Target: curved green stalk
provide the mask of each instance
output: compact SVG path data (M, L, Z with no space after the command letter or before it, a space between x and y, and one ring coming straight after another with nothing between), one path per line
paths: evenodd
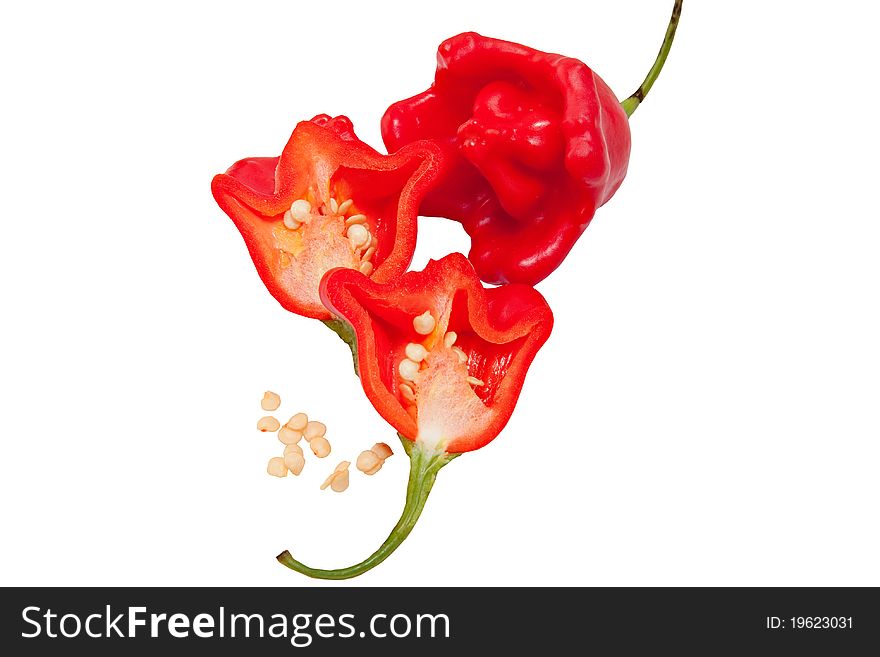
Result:
M628 117L631 116L650 90L660 73L670 51L680 17L683 0L675 0L671 18L659 53L651 69L639 88L629 97L620 103Z
M383 544L370 556L358 564L344 568L330 570L311 568L293 558L289 551L282 552L277 558L280 563L293 570L314 578L338 580L351 578L362 574L378 565L394 552L408 536L414 527L423 509L437 476L438 471L458 455L427 451L417 443L413 444L401 436L404 446L410 458L410 472L405 505L400 519Z

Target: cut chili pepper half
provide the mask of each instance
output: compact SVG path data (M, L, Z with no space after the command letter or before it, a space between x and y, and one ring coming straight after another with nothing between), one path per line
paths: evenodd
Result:
M243 237L259 275L271 294L289 311L309 317L327 320L331 317L319 298L319 284L325 272L338 266L357 270L377 281L388 281L404 272L411 261L416 241L418 208L423 197L442 169L442 155L438 146L422 140L390 156L379 153L356 138L349 118L321 115L297 125L280 157L250 158L237 162L225 173L214 177L211 190L218 204L233 221Z
M357 576L383 562L403 541L415 526L440 469L461 453L477 449L494 439L510 418L530 364L551 333L553 314L543 297L530 286L516 284L484 290L469 260L456 252L437 261L430 261L422 272L409 272L388 283L376 283L354 270L334 269L321 282L321 299L350 330L356 341L356 356L363 390L379 413L397 429L410 460L410 474L404 513L384 544L369 558L351 567L333 570L315 569L295 560L287 550L277 557L283 565L309 576L327 579L342 579Z
M389 283L378 284L351 270L334 270L323 279L320 293L326 306L351 326L357 339L358 363L363 390L377 410L397 431L435 451L454 453L476 450L495 438L510 418L534 355L548 338L553 324L552 313L544 298L532 286L512 285L484 290L470 262L457 252L437 261L430 261L422 272L409 272Z

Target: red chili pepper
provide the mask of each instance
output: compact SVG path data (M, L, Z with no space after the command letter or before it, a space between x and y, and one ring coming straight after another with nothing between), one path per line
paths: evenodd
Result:
M426 199L421 212L459 220L472 238L470 257L482 278L493 283L522 282L534 284L549 275L568 253L599 207L613 195L625 176L630 150L630 135L627 117L613 93L597 75L580 61L468 32L448 39L439 47L436 80L428 91L390 106L382 120L382 135L390 152L417 139L436 139L454 162L442 183Z
M553 314L542 295L530 286L515 285L484 289L467 259L456 252L438 261L431 261L422 272L410 272L387 284L371 282L352 270L336 270L323 278L320 295L326 306L352 326L357 339L359 372L364 390L380 414L399 432L434 449L454 453L476 450L495 438L510 418L530 363L551 332Z
M359 575L384 560L407 537L421 512L439 470L459 453L478 449L494 439L509 420L532 360L549 336L553 325L552 312L543 297L530 286L516 284L484 290L471 264L462 254L454 253L438 261L430 261L423 272L408 272L390 283L379 284L352 270L337 269L328 273L321 282L321 297L326 305L353 329L362 386L376 410L397 429L412 461L406 506L398 525L380 549L361 564L340 570L320 570L307 567L285 552L277 557L282 564L316 578L341 579Z
M471 33L460 34L440 44L435 81L427 91L391 105L382 119L382 136L390 152L418 139L436 139L452 162L441 183L426 198L421 213L459 220L472 239L470 257L482 279L492 283L518 282L535 284L547 276L560 264L590 222L597 208L610 199L626 175L630 151L629 116L653 84L665 59L678 22L682 0L677 0L661 54L639 91L621 105L607 85L582 61Z
M224 174L216 175L212 182L213 196L241 232L259 275L272 295L288 310L309 317L327 320L331 317L319 298L319 284L324 272L337 267L358 269L377 281L389 281L404 272L411 261L416 242L418 207L424 195L442 169L442 154L437 146L425 141L411 144L390 156L381 154L356 138L349 118L322 115L298 124L279 158L250 158L237 162Z

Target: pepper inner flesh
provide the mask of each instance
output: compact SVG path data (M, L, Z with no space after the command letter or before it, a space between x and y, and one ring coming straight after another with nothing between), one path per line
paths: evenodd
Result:
M291 227L291 221L277 221L273 228L274 244L282 286L293 294L297 294L302 302L312 306L320 303L318 292L321 279L326 271L334 267L357 268L367 275L371 274L375 266L372 259L377 251L378 239L374 233L376 225L351 202L345 205L349 199L328 195L326 202L321 203L314 190L310 190L302 200L308 201L312 209L305 215L297 215L303 220ZM363 217L362 221L347 226L345 222L353 217ZM360 239L356 240L348 236L355 231ZM339 213L340 206L347 209L348 213ZM362 227L353 230L353 226Z
M479 433L483 432L491 419L486 404L478 397L473 386L467 381L469 374L467 364L461 362L452 350L440 346L429 354L415 378L416 417L418 433L414 440L439 451L465 431Z
M320 281L325 273L335 267L357 269L369 277L389 258L397 240L399 207L403 190L418 163L386 171L367 170L340 166L333 170L317 162L312 181L295 190L289 206L279 215L267 215L249 207L244 207L258 219L255 229L268 267L287 295L297 306L318 316L327 312L319 296Z
M459 291L452 300L434 297L428 311L434 322L434 328L428 334L420 334L413 326L414 319L426 311L426 298L403 299L396 307L377 299L363 300L370 308L377 353L381 359L380 378L416 423L418 431L413 439L438 452L457 439L484 432L494 420L493 406L509 366L525 342L525 337L506 342L493 342L478 334L468 322L467 292ZM425 350L418 361L412 361L406 347L419 344Z

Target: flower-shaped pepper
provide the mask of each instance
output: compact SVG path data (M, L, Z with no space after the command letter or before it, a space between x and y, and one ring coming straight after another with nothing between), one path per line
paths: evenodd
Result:
M331 317L319 298L319 284L325 272L336 267L352 268L377 281L390 281L405 271L411 261L416 242L418 207L429 186L433 184L443 166L440 148L429 142L414 143L390 156L379 153L358 139L348 118L322 115L298 124L279 158L250 158L237 162L225 173L213 177L212 195L241 232L259 275L270 292L286 310L309 317L326 320Z
M341 579L357 576L381 563L404 541L416 523L440 469L460 453L478 449L494 439L509 420L533 358L550 335L553 323L551 310L541 295L530 286L516 284L484 290L470 262L462 254L454 253L437 261L430 261L422 272L409 272L388 283L380 284L351 269L337 269L327 273L321 284L321 299L341 320L350 326L356 339L356 355L362 387L378 412L399 432L411 462L406 504L400 520L383 545L367 559L353 566L332 570L315 569L295 560L288 551L278 555L278 560L289 568L316 578Z
M378 284L351 270L334 270L323 279L320 292L326 306L350 325L356 337L359 372L364 391L378 412L401 434L435 452L459 453L478 449L496 437L510 418L534 355L549 337L553 323L552 312L543 297L531 286L515 285L484 289L467 258L455 252L437 261L430 261L422 272L409 272L389 283Z
M444 41L439 48L435 82L427 91L392 105L382 118L382 134L389 151L395 151L416 140L433 139L441 145L452 162L440 184L426 197L421 213L458 220L473 239L469 257L483 280L493 283L516 282L534 284L546 277L560 264L589 223L597 209L615 193L626 174L630 150L628 116L609 87L582 61L471 33L464 33Z

